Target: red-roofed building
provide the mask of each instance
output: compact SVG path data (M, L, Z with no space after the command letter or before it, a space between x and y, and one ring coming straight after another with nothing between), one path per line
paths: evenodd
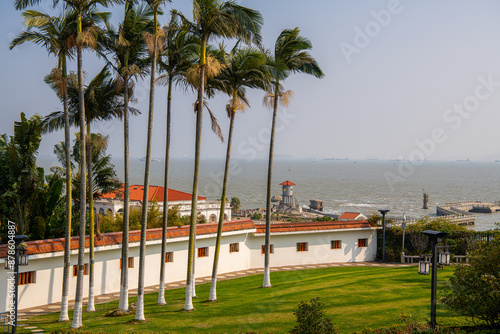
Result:
M114 214L123 212L124 202L123 203L124 189L124 183L118 190L100 195L100 199L94 200L94 205L96 212L102 214L109 213ZM168 188L168 194L169 208L177 207L181 216L190 215L191 211L192 194ZM220 212L220 201L209 201L206 197L198 196L198 211L200 215L204 217L207 222L217 222ZM129 187L130 207L137 208L141 208L144 194L144 185L133 185ZM155 201L159 204L159 209L163 211L163 204L165 196L164 192L165 188L161 186L149 186L148 199L149 204ZM230 203L226 201L224 220L231 220L231 212Z
M344 212L339 218L339 220L367 220L367 217L360 213L350 212Z

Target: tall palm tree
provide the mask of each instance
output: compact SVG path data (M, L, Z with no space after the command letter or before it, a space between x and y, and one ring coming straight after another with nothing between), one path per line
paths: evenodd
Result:
M160 71L166 74L159 76L157 81L167 86L167 110L166 133L165 167L164 178L164 195L162 229L162 246L160 256L160 275L158 299L157 303L161 305L165 304L165 291L164 287L165 281L165 260L167 235L168 199L169 171L170 136L172 91L174 83L180 83L185 80L186 72L192 64L196 49L197 41L194 35L190 34L181 24L177 14L172 12L169 24L163 28L165 36L163 51L160 55L159 62Z
M145 67L147 65L145 60L146 48L143 37L143 32L152 30L152 20L153 12L149 6L133 6L132 1L126 1L124 19L117 32L112 29L108 30L104 44L105 51L110 54L103 54L108 63L115 71L119 79L118 83L123 86L123 102L124 142L124 204L122 238L122 252L121 259L122 263L127 263L128 259L129 229L129 118L129 103L133 90L133 83L132 79L142 75ZM128 265L122 265L121 274L119 309L124 311L128 311ZM108 55L112 57L112 61L108 60Z
M216 289L218 265L225 207L227 186L230 163L233 131L234 127L234 122L237 111L244 111L245 107L248 103L246 96L246 88L256 88L264 90L268 89L269 75L266 66L266 57L264 53L255 48L239 48L237 43L225 58L225 67L218 76L213 79L212 86L228 95L230 99L226 106L226 110L230 121L223 181L221 199L221 204L215 250L210 292L209 301L215 301L217 298Z
M141 321L145 321L144 310L144 286L145 264L146 235L147 225L147 215L149 200L150 168L151 164L151 153L153 125L154 103L154 92L156 76L157 59L161 46L159 42L159 38L162 34L159 28L157 18L160 6L168 0L145 0L148 4L153 12L153 34L146 33L145 38L150 54L151 69L150 78L150 88L149 103L147 141L144 180L144 189L141 220L141 227L140 250L139 262L138 293L136 307L136 314L135 319Z
M70 246L72 211L71 177L70 154L70 130L68 113L67 94L67 59L74 57L74 48L76 44L76 17L74 12L64 11L57 17L52 17L46 14L31 10L26 10L22 15L29 30L22 33L11 42L10 49L16 46L29 41L45 47L49 53L54 54L58 59L58 67L52 73L55 82L57 82L58 90L57 94L63 100L64 124L66 164L66 202L65 235L64 264L61 309L59 321L69 321L68 310L70 266Z
M195 164L194 168L189 240L187 272L186 295L184 310L193 310L192 298L193 263L197 209L198 185L201 145L202 123L202 115L204 103L206 58L207 44L210 39L218 37L241 37L246 43L255 42L260 43L261 39L260 32L263 21L261 14L257 11L238 5L232 1L206 0L193 0L193 22L188 21L181 13L180 15L186 25L188 25L190 31L199 37L201 41L201 48L199 58L199 79L197 105L195 151Z
M268 56L268 64L273 80L273 88L272 92L268 93L264 99L264 104L273 108L273 113L270 143L267 185L266 212L265 255L264 278L262 287L271 287L270 276L269 256L270 240L271 202L272 177L273 165L274 144L278 104L287 105L292 95L291 91L284 91L281 84L290 74L297 73L303 73L312 75L319 78L325 76L314 58L309 54L308 50L312 49L312 43L307 39L299 35L300 31L298 27L293 29L286 29L282 31L275 42L274 54Z
M114 117L122 117L123 113L123 106L121 102L122 94L117 88L116 84L116 80L112 79L107 67L104 67L88 85L84 90L85 113L87 134L86 139L86 152L84 158L77 161L86 160L87 164L88 190L89 194L93 193L94 186L93 181L92 156L92 145L90 141L91 123L95 121L103 121L111 119ZM94 216L93 196L89 196L89 215L90 237L89 293L87 311L95 311L94 298ZM70 122L75 124L80 113L78 108L79 102L79 91L74 81L68 85L68 95L70 115ZM61 127L61 118L65 117L59 112L54 112L46 117L44 121L45 127L50 130L54 130ZM53 81L47 78L47 81L53 89L57 89ZM83 183L82 187L86 187Z
M84 93L83 81L84 83L82 60L82 51L84 47L88 47L92 48L96 46L96 42L97 24L101 22L106 23L110 13L97 12L97 6L102 6L107 7L115 3L121 2L121 0L64 0L65 4L74 11L77 17L77 36L76 40L77 58L77 69L79 93L79 106L80 116L79 125L80 129L81 151L82 160L80 163L80 174L83 178L86 169L85 156L84 132L85 128ZM83 183L80 192L80 218L78 262L78 271L74 313L71 328L78 328L82 326L83 277L84 273L85 228L86 192ZM29 6L38 4L43 0L15 0L14 5L16 9L24 9ZM84 30L83 21L86 20L96 25L90 25ZM53 0L55 6L60 0ZM82 178L82 183L86 182Z

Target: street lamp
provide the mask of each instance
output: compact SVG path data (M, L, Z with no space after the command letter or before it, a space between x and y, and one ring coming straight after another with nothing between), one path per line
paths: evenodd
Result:
M445 246L438 246L438 252L439 262L437 262L441 265L446 265L446 266L450 265L450 257L449 246L447 245L443 245Z
M422 275L429 275L430 271L430 261L428 260L429 256L427 255L421 255L419 261L418 273Z
M430 240L432 252L432 264L431 287L431 319L430 324L433 329L436 325L436 299L437 277L437 251L438 245L437 247L438 238L444 237L448 233L436 231L427 230L422 232L423 234L428 236Z
M386 230L385 221L385 215L391 210L384 209L386 210L378 210L382 215L383 236L383 243L382 256L382 260L384 264L385 262L385 228Z

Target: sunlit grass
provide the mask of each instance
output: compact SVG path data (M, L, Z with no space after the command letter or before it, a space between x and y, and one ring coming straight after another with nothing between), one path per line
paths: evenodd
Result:
M271 277L273 288L261 289L262 275L256 275L218 282L218 302L212 303L207 302L210 284L202 284L197 286L198 297L193 302L195 310L191 312L183 312L185 288L168 290L166 295L167 305L163 306L156 305L157 293L151 293L145 296L145 323L133 323L134 315L115 318L104 316L107 312L117 308L118 301L96 305L96 313L84 313L83 319L83 332L160 332L183 333L235 333L253 331L284 333L288 331L294 326L295 318L293 313L299 302L318 297L324 303L327 316L334 322L342 334L367 328L376 328L398 324L402 316L410 317L419 322L429 321L430 305L430 276L419 276L415 267L386 268L378 267L333 267L327 268L292 271L273 272ZM57 322L59 314L54 313L29 319L28 323L46 331L63 330L70 327L70 323L61 324ZM438 303L438 322L449 324L463 324L463 318L457 316ZM438 298L444 285L452 274L452 268L438 272ZM130 302L135 302L135 298L130 298Z

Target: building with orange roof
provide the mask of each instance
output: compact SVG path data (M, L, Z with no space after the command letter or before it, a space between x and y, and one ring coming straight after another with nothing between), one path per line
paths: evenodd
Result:
M124 203L123 199L124 193L124 184L117 190L112 192L101 194L100 199L94 200L94 205L96 213L105 214L121 214L123 211ZM178 209L181 216L191 215L191 208L192 194L168 188L168 196L169 210L175 207ZM198 196L198 211L205 221L212 222L217 222L220 214L220 201L211 201L202 196ZM144 194L144 185L133 185L129 187L130 208L141 208ZM149 186L148 199L149 203L156 201L159 205L159 209L163 211L163 204L165 197L165 188L161 186ZM224 216L224 220L231 220L231 210L230 203L227 201L225 205Z
M367 220L367 217L360 213L352 212L344 212L340 217L339 215L339 220L345 220L343 221L350 220Z

